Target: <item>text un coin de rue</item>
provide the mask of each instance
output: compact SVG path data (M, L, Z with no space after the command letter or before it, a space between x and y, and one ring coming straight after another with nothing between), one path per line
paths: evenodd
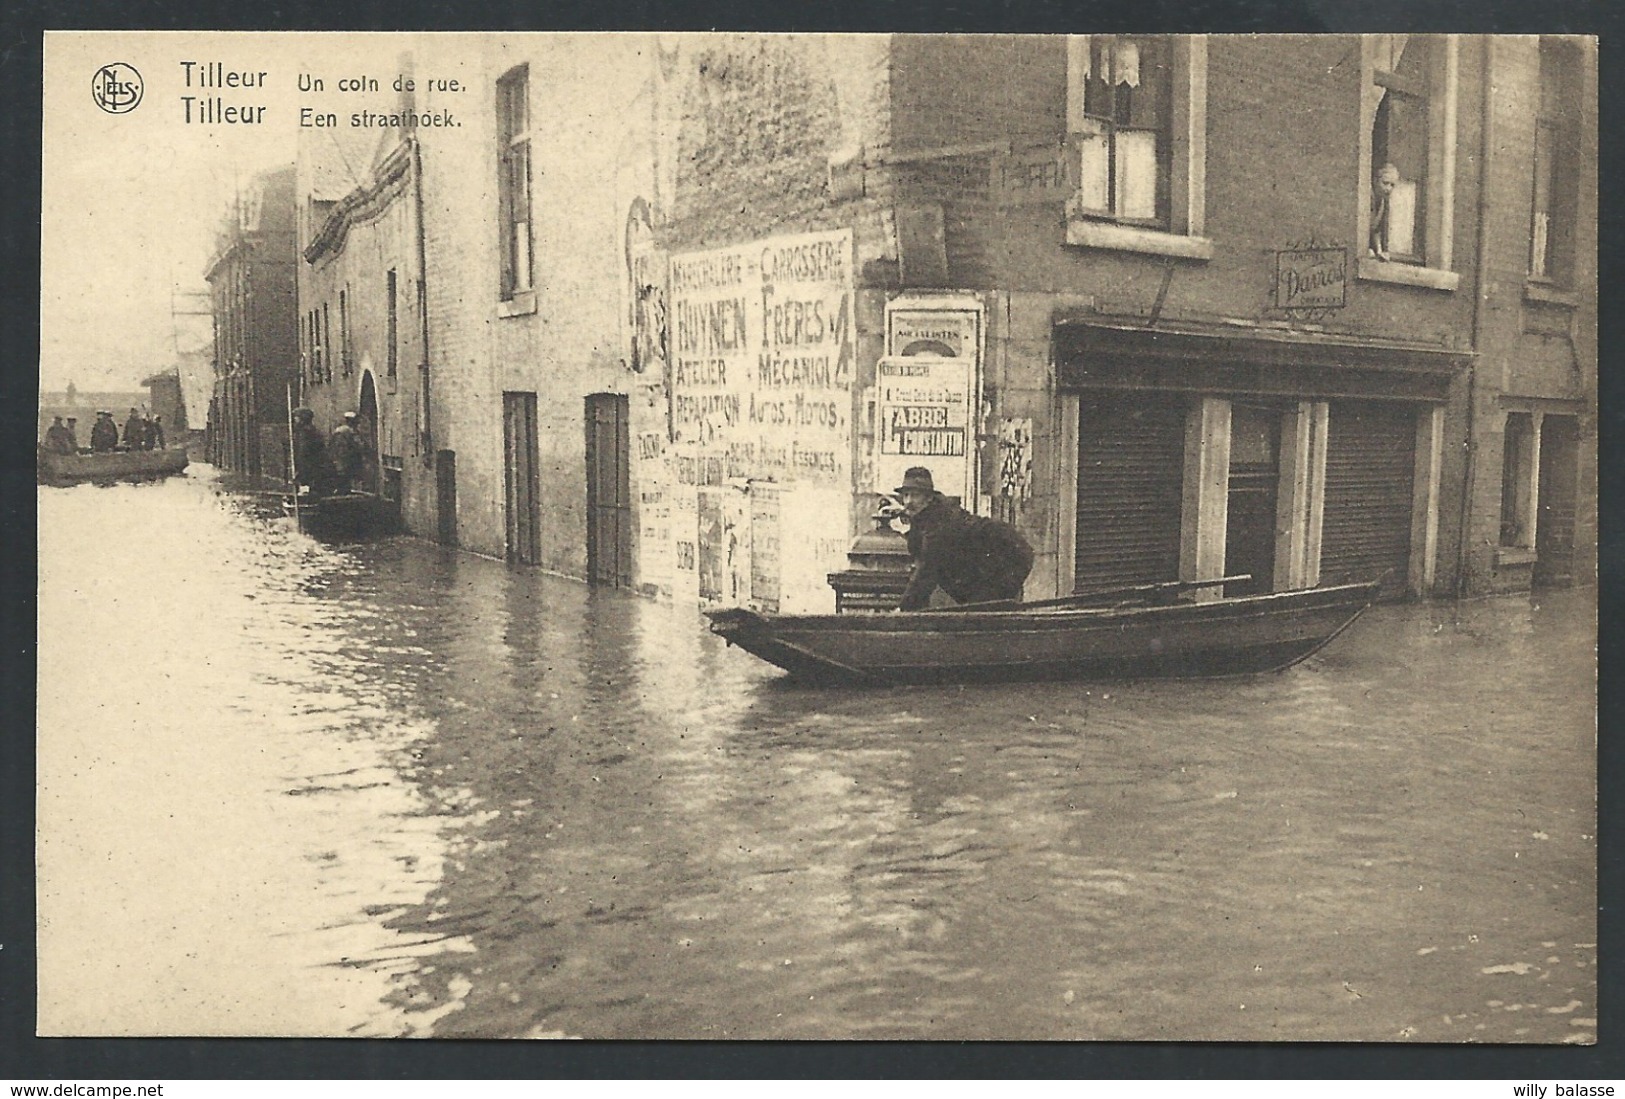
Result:
M421 127L448 128L461 126L450 109L419 111L401 97L421 91L445 94L462 92L466 88L457 78L417 78L401 73L385 80L366 74L336 77L299 73L295 84L300 93L323 96L319 104L301 104L299 122L304 127L338 127L342 121L352 128ZM183 92L179 98L183 123L205 125L262 125L271 120L272 112L263 97L277 80L269 70L217 60L184 60L180 62ZM334 105L327 96L374 95L363 110L340 112L330 109Z
M298 124L305 128L330 128L346 125L352 128L384 128L407 127L456 128L462 124L449 109L418 111L409 97L418 93L453 94L465 91L465 86L456 78L418 77L399 73L386 81L368 74L328 77L301 72L297 79L297 90L304 95L375 96L367 102L367 109L340 112L329 109L333 104L325 98L317 104L301 104Z

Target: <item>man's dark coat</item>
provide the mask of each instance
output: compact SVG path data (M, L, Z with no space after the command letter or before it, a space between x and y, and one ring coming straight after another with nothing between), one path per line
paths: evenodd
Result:
M997 520L970 514L939 493L911 522L906 541L915 565L899 608L906 611L926 608L933 590L939 587L959 604L1018 598L1035 558L1031 546L1013 526Z

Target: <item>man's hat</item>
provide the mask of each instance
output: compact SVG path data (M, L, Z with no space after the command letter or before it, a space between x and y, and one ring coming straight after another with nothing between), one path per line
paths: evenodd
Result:
M352 421L357 419L357 413L353 411L346 411L343 415L343 419L347 421Z
M310 408L304 407L294 408L292 415L297 419L302 420L313 418L314 414Z
M893 491L899 494L908 491L935 492L931 471L924 467L912 467L905 471L903 482Z

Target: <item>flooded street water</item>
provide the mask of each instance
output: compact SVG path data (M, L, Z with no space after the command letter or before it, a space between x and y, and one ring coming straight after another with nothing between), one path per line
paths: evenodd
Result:
M316 544L194 468L192 475L152 485L40 490L39 880L42 1033L433 1035L440 1037L1311 1040L1588 1043L1596 1037L1594 590L1376 609L1312 661L1280 675L1221 681L843 691L786 688L779 672L708 635L700 614L408 540L345 547ZM88 535L130 550L115 564Z

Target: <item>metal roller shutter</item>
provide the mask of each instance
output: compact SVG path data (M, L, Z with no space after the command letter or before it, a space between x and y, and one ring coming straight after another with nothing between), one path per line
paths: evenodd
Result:
M1080 403L1075 591L1113 584L1150 583L1178 579L1186 403L1177 395L1163 394L1153 398L1085 397Z
M1335 402L1330 407L1320 578L1322 585L1381 579L1383 599L1399 598L1406 594L1410 555L1415 468L1416 414L1413 407L1381 403Z

